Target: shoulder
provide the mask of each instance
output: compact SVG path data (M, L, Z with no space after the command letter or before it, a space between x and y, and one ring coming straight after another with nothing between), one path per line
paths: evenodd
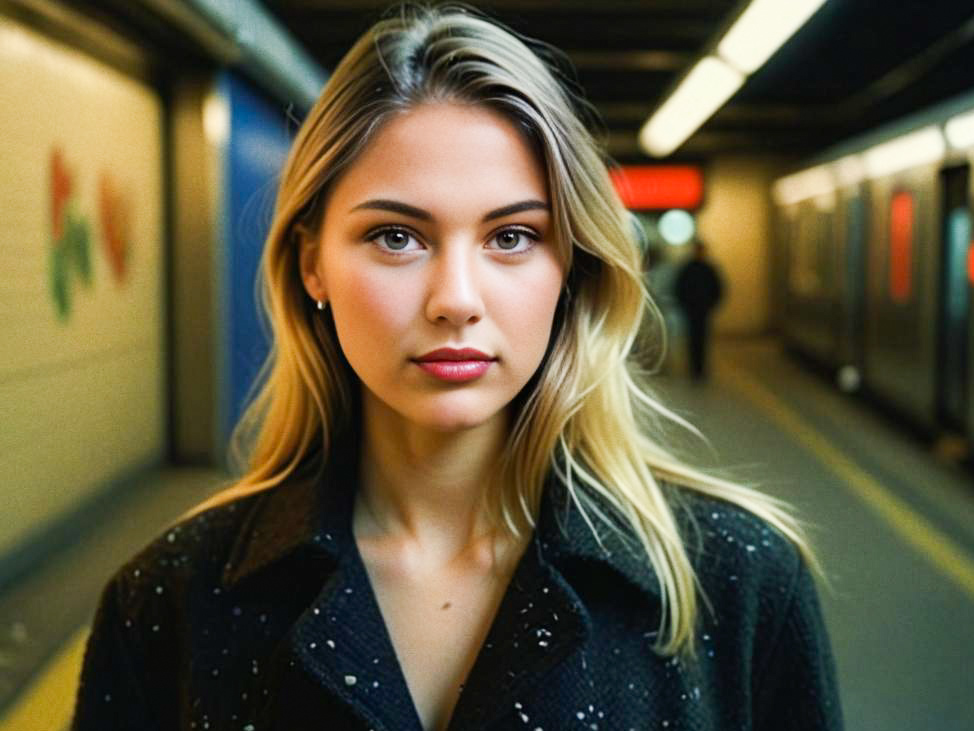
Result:
M147 597L170 599L188 591L201 582L216 584L239 537L266 496L261 492L210 508L174 524L159 533L120 566L110 578L106 590L120 605L134 610L143 605Z
M718 677L745 677L751 690L755 728L777 728L834 729L843 727L833 657L814 577L799 548L769 522L744 507L687 490L681 510L684 520L696 520L699 539L688 538L688 546L709 605L703 609L702 643L707 663Z
M686 488L677 488L674 504L674 512L684 537L686 548L703 590L718 614L735 613L739 620L750 618L760 622L785 613L798 584L809 572L796 544L768 521L743 506Z

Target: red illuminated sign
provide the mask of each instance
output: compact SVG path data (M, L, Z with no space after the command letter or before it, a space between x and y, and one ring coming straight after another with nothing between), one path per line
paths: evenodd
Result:
M612 181L624 205L629 209L642 210L695 209L702 204L704 186L702 173L699 168L692 166L625 166L610 170Z
M891 299L896 302L905 302L910 299L912 283L912 246L914 223L914 203L912 194L904 191L894 195L891 201L890 214L889 290Z

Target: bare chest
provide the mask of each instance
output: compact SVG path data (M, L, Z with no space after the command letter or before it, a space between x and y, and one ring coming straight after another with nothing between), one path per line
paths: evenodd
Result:
M508 584L509 576L500 576L471 571L451 571L415 579L366 560L365 564L384 620L409 690L424 728L428 731L443 731L447 727L464 683L484 642Z

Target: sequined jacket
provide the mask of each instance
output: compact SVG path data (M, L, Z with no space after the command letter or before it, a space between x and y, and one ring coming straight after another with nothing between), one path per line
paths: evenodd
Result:
M350 528L354 485L348 469L332 471L329 478L297 477L273 489L200 514L163 533L115 574L103 591L87 647L72 729L76 731L305 731L423 731ZM602 546L553 481L546 486L537 529L518 566L454 710L449 731L521 729L551 731L575 729L824 731L842 728L833 663L813 581L792 545L754 515L710 498L692 497L685 524L698 523L700 542L690 553L713 610L701 609L697 662L660 657L652 649L662 606L654 571L611 531L604 531Z

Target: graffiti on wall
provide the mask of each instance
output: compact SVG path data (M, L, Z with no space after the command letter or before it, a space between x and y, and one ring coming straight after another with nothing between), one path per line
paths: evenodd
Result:
M92 262L92 225L81 208L76 183L77 177L66 161L63 151L58 147L53 147L50 158L51 241L49 261L50 290L55 311L61 321L67 321L71 315L73 293L78 286L89 289L94 286L94 274ZM123 284L125 280L129 247L130 206L127 198L111 173L103 172L99 179L98 211L102 250L116 284Z

